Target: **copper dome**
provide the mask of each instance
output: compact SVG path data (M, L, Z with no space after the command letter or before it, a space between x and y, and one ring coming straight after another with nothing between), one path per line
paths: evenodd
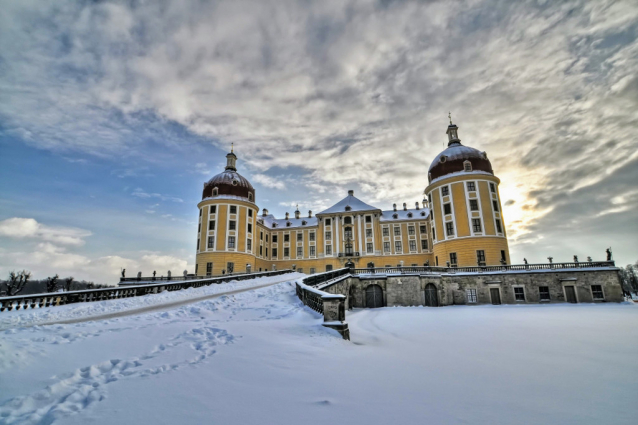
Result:
M439 154L432 162L429 168L428 179L429 182L437 178L454 173L468 171L482 171L493 175L493 170L490 162L485 152L461 144L457 134L458 126L451 124L448 128L449 141L448 148ZM472 167L467 171L465 165L468 160Z
M227 156L228 163L224 171L216 175L204 184L202 199L213 198L217 196L228 195L245 198L251 202L255 202L255 190L249 181L237 172L235 166L235 162L237 158L234 153L230 152Z

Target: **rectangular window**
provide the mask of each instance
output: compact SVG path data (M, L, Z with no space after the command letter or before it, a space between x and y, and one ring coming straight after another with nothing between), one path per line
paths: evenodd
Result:
M384 252L390 252L390 242L384 242Z
M327 226L331 225L331 220L330 218L326 218L325 221L325 225Z
M603 290L601 285L591 285L592 295L594 300L603 300L604 298Z
M331 231L327 231L326 233L325 231L325 239L327 240L331 240Z
M197 242L197 251L199 251L200 247L200 239L198 239Z
M477 290L475 289L467 289L466 292L467 303L477 303Z
M297 268L297 272L299 273L303 273L303 268Z
M247 239L247 251L250 252L251 252L252 248L252 241L251 239Z
M495 186L495 184L494 183L490 183L490 190L492 193L496 193Z
M420 232L421 234L425 234L427 233L427 229L425 225L421 225L420 228Z
M475 191L475 183L473 182L467 182L467 190L471 192Z
M310 274L314 274L316 271L316 269L314 268L310 268Z
M313 257L316 255L315 250L315 246L309 246L309 254L312 258Z
M384 227L383 230L383 236L389 236L389 229L388 227Z
M456 267L457 265L457 254L455 253L450 253L450 264L452 267Z
M333 270L333 266L331 265L326 265L326 271L331 271Z
M287 248L284 248L284 257L289 257L289 248L285 247Z
M492 201L493 205L493 208L495 212L498 212L499 210L498 202L495 200Z
M411 236L415 235L415 227L413 226L408 226L408 234Z
M248 233L252 233L252 224L250 223L248 223L247 228Z
M268 244L269 240L269 234L266 234L266 241Z
M229 230L236 230L236 221L232 220L230 220L229 223Z
M277 258L277 248L273 248L272 251L272 258L275 259Z
M371 223L372 221L372 216L367 215L366 217L365 215L365 222L367 223Z
M422 250L426 250L428 249L428 245L427 240L421 240L421 246Z
M249 217L253 217L253 210L251 209L248 210L248 215Z
M290 240L289 234L284 234L284 242L289 242Z
M259 256L263 256L263 246L260 245L259 248Z
M210 209L210 214L215 214L216 212L216 205L213 205L209 207Z
M206 276L211 276L212 274L213 263L212 262L208 262L206 266Z
M447 215L451 214L451 205L450 203L446 203L445 205L444 203L444 214Z
M301 232L297 232L297 241L302 241L303 239L303 233Z
M260 240L263 240L264 233L262 232L260 232Z
M402 252L402 245L401 241L395 241L395 252L399 253Z
M477 250L477 262L479 266L484 266L486 263L485 253L484 250Z
M514 290L515 300L518 301L525 301L525 297L524 288L520 287L515 287Z
M501 222L500 220L496 220L496 227L497 233L502 233L502 229Z
M202 209L200 209L199 214L200 218L202 215Z
M428 202L431 206L432 203L432 200L431 193L429 193L428 196Z
M228 248L235 248L235 237L233 236L229 236L228 239Z
M302 257L303 255L303 248L301 247L297 247L297 257Z
M237 207L233 205L231 206L230 207L230 214L236 214L237 212Z
M371 238L373 235L372 229L366 229L366 236L367 238Z
M309 241L315 241L315 234L314 232L310 232L309 235Z
M505 250L501 250L501 258L503 261L507 261L506 258Z
M268 249L266 246L265 252L265 256L267 259L268 255Z
M479 207L478 202L476 199L470 199L470 207L471 211L479 211Z
M278 241L278 237L276 234L272 236L272 241L273 243L277 243Z
M395 226L394 229L394 234L395 236L399 236L401 235L400 226Z
M214 248L214 236L209 236L208 239L208 248Z
M446 232L447 236L453 236L454 234L454 227L453 222L446 222Z
M478 233L482 232L481 222L480 219L472 219L473 232Z
M213 220L209 221L209 230L215 230L215 222L216 221Z
M550 301L550 296L549 287L547 286L540 286L539 289L539 297L540 301Z
M373 245L372 243L368 243L366 244L367 252L367 253L372 254L374 251Z
M447 186L443 186L441 189L442 196L448 196L449 194L449 187Z
M409 243L409 247L410 251L416 251L416 241L414 240L410 240Z
M326 245L325 251L326 255L332 255L332 246L330 245Z
M232 262L228 262L227 265L227 273L229 273L229 274L234 272L234 263Z
M432 231L432 236L433 240L436 240L435 229L433 226Z

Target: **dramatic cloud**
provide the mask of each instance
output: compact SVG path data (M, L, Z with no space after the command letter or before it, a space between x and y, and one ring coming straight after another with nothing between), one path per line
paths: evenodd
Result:
M82 229L67 227L59 227L43 225L32 218L21 218L15 217L0 221L0 236L18 239L32 239L51 242L59 244L75 246L81 246L85 244L84 238L91 236L91 232Z
M119 161L131 159L140 167L159 159L161 146L184 150L205 139L226 151L231 142L255 184L279 190L303 187L288 199L278 198L273 205L305 196L304 202L317 211L343 196L345 187L356 187L360 197L385 209L394 203L421 201L430 161L445 146L446 113L451 110L464 143L487 151L500 179L508 230L514 246L539 235L541 223L555 211L563 211L577 221L587 218L576 195L595 187L609 186L618 170L625 170L638 156L638 141L634 131L638 117L638 2L599 0L505 2L496 0L410 2L366 1L254 1L78 2L72 1L38 2L26 1L4 3L0 16L0 120L3 130L34 146L66 154L76 152ZM613 189L596 195L600 205L611 205L595 213L600 221L625 212L638 221L636 210L627 210L630 196L611 202L619 194ZM181 198L137 190L133 196L181 202ZM217 167L201 162L185 165L183 169L203 174ZM279 175L292 175L284 184Z

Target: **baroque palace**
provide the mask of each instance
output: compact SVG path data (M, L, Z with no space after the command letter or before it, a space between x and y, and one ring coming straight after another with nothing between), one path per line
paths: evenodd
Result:
M499 193L499 183L486 153L461 144L458 134L458 127L450 122L447 131L449 147L435 157L430 166L424 200L411 206L404 204L391 210L382 210L357 199L352 190L340 201L331 207L314 215L310 211L304 215L297 209L292 217L287 213L284 218L276 218L264 208L260 214L254 189L249 181L237 172L237 156L231 151L228 155L225 170L205 183L200 204L195 275L213 275L283 269L291 269L310 274L341 268L347 265L358 267L444 266L453 267L501 265L510 263L507 238Z

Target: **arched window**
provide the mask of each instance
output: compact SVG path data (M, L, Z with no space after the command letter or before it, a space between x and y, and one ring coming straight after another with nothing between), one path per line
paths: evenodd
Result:
M464 166L464 171L468 172L472 171L472 165L470 161L466 160L463 164Z
M214 189L213 187L212 196L218 196L218 189L216 186Z

